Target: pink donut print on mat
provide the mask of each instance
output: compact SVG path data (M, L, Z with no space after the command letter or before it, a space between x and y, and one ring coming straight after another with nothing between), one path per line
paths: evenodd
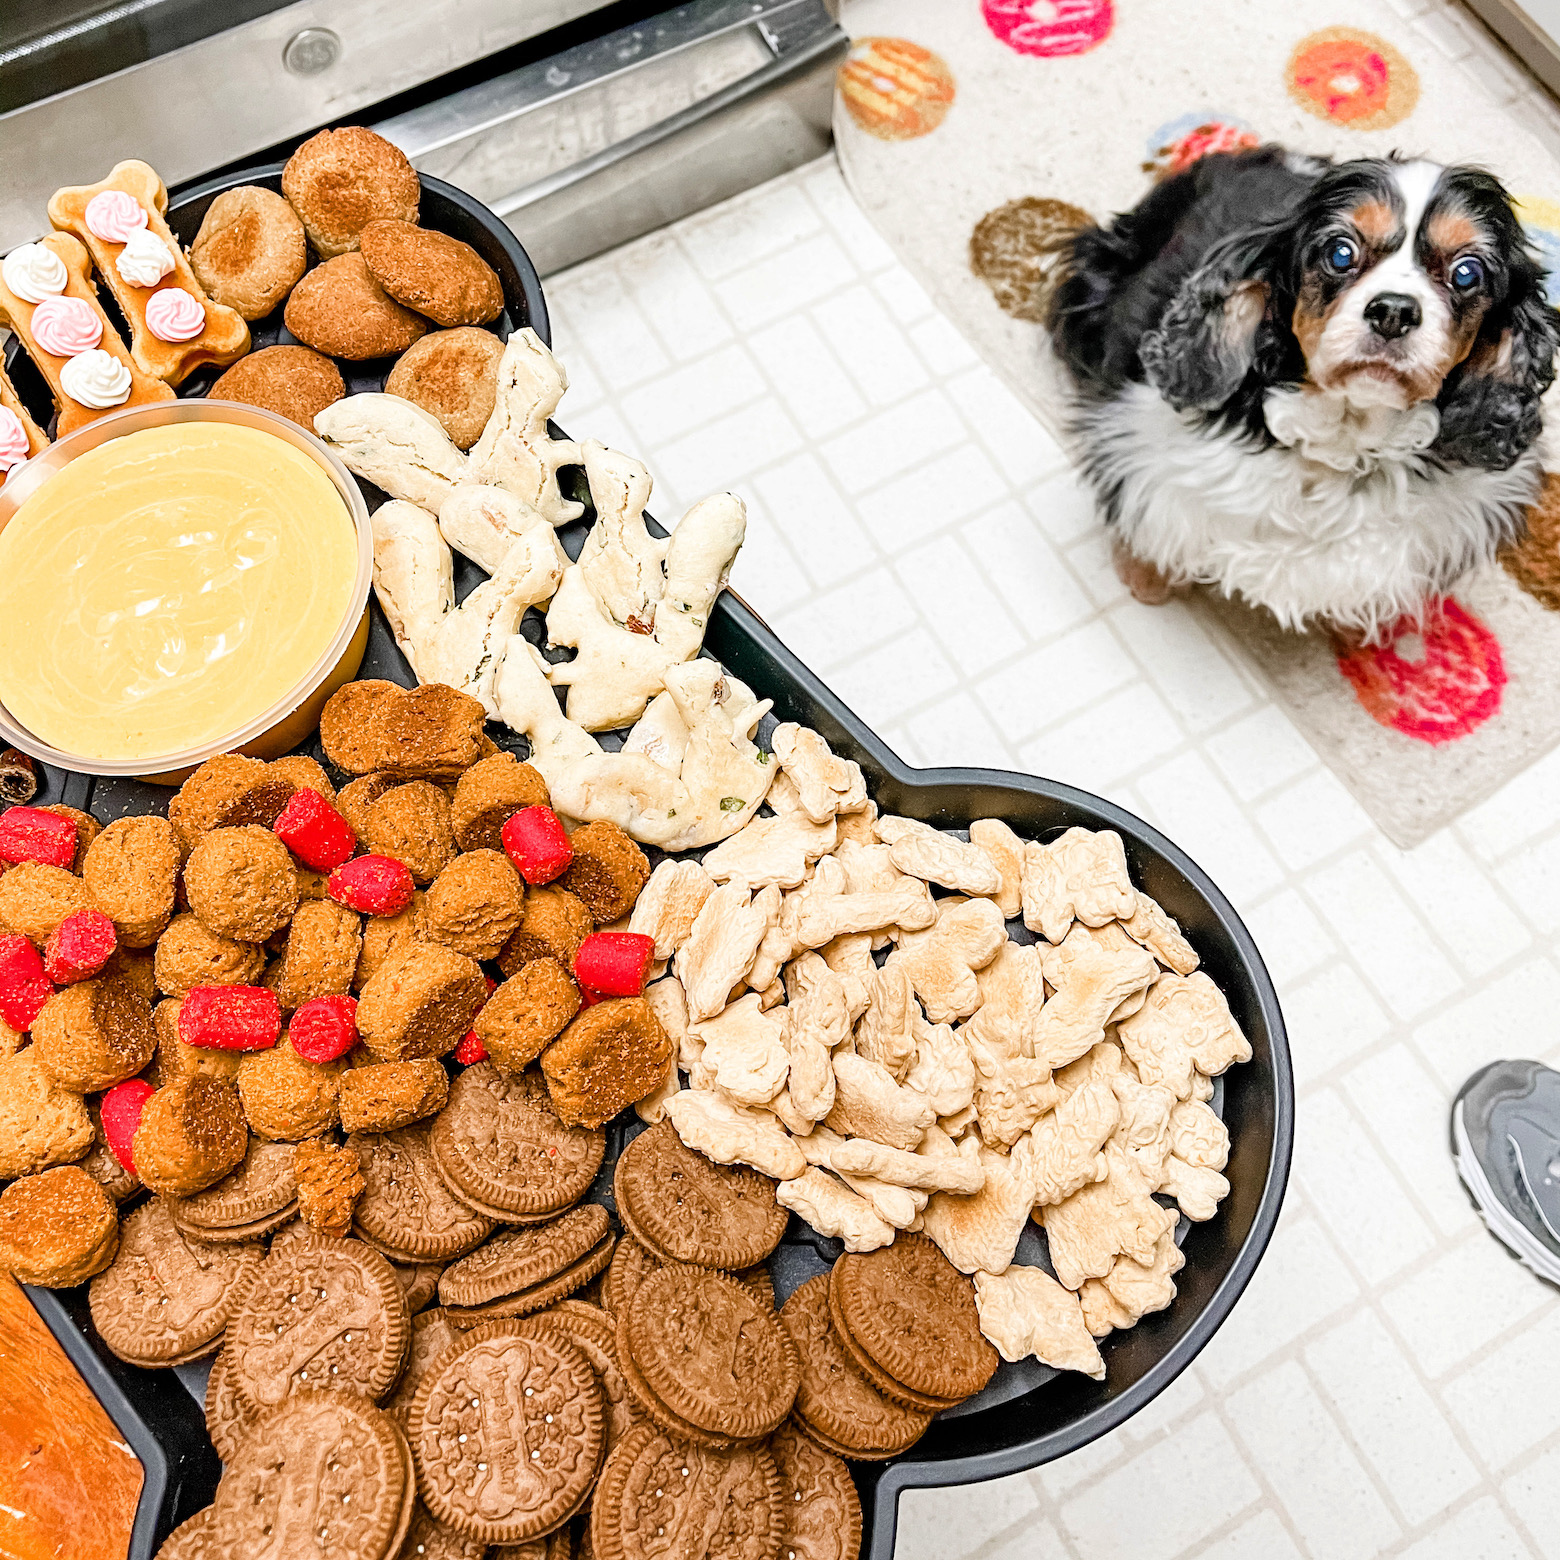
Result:
M1056 57L1086 53L1101 44L1111 33L1114 17L1113 0L982 0L983 18L995 37L1019 53L1039 57Z
M1500 642L1481 621L1452 598L1431 606L1423 622L1407 616L1391 627L1381 645L1335 645L1339 669L1352 686L1362 706L1380 724L1434 746L1464 738L1498 712L1507 678Z

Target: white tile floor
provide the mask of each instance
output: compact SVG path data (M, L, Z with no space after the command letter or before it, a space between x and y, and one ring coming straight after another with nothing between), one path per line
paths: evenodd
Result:
M1247 918L1275 974L1291 1027L1301 1104L1294 1173L1280 1231L1248 1294L1192 1371L1139 1418L1072 1458L996 1484L905 1497L901 1560L1173 1560L1340 1560L1384 1554L1434 1560L1560 1559L1560 1298L1502 1256L1467 1207L1443 1151L1447 1100L1473 1066L1503 1053L1557 1058L1560 978L1551 943L1560 924L1560 752L1412 853L1390 846L1257 686L1179 608L1143 609L1116 584L1090 502L1061 452L945 322L853 205L830 159L550 281L557 348L574 381L560 418L573 435L599 437L647 460L657 480L653 509L669 521L708 490L733 485L750 504L749 538L733 583L776 630L909 760L1032 770L1106 794L1163 828L1206 866Z

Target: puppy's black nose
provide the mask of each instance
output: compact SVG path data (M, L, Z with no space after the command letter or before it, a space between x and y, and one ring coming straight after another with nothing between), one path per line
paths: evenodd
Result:
M1419 302L1411 296L1399 293L1383 293L1370 300L1364 308L1363 317L1377 336L1389 340L1399 338L1420 324L1422 317Z

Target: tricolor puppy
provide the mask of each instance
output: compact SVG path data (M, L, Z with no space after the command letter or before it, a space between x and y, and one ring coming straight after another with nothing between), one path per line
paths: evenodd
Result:
M1534 447L1560 330L1502 185L1483 171L1396 158L1331 163L1273 148L1210 156L1156 188L1132 211L1074 236L1052 307L1052 335L1078 386L1077 424L1086 472L1115 531L1119 568L1143 600L1198 581L1267 607L1289 628L1316 621L1373 635L1517 535L1542 477Z

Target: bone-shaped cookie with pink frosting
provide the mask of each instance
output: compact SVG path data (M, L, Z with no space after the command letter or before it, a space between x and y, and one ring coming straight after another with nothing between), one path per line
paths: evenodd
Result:
M111 410L174 398L169 386L144 372L129 353L100 305L90 277L91 262L86 248L69 233L55 232L35 243L16 247L0 263L0 323L9 324L47 380L58 407L57 437L62 437Z
M48 436L30 415L0 364L0 487L4 486L7 477L13 468L48 446Z
M167 190L156 171L143 161L131 160L119 164L98 184L61 188L49 201L48 214L53 227L75 234L90 250L98 272L112 292L130 328L132 356L147 374L177 386L200 364L230 365L250 349L249 326L235 310L209 300L166 222Z

